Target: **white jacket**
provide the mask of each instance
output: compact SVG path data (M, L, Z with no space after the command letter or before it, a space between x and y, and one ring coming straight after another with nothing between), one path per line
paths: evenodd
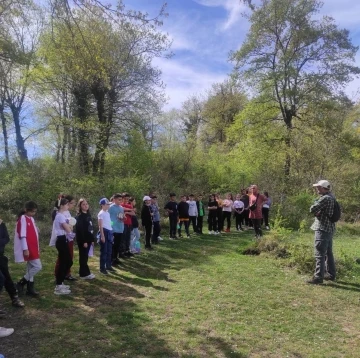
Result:
M198 216L198 212L196 202L195 200L191 201L187 201L187 202L189 205L189 212L188 210L189 216L193 216L197 217Z

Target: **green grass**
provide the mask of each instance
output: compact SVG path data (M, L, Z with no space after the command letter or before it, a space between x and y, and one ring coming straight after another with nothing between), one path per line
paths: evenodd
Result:
M31 357L187 357L358 357L360 346L359 296L360 284L357 266L336 282L314 287L303 283L306 277L287 267L286 260L273 258L269 255L245 256L241 254L242 249L251 244L253 232L244 233L234 233L217 236L195 236L177 241L164 241L151 252L144 252L138 257L125 261L123 268L118 270L116 274L106 277L98 275L98 259L94 257L90 262L97 279L89 282L78 281L72 285L73 294L68 297L55 297L52 272L56 256L55 250L44 245L42 253L43 270L37 279L36 286L42 294L40 299L24 298L26 310L12 309L3 293L2 298L10 315L3 325L16 327L16 332L11 336L1 340L0 351L8 358L29 357L28 352L32 351ZM336 255L360 256L360 240L357 231L342 230L336 237L334 245ZM291 236L293 241L312 245L312 233ZM23 266L11 264L13 279L18 279L22 275ZM72 272L77 273L78 264L76 259Z

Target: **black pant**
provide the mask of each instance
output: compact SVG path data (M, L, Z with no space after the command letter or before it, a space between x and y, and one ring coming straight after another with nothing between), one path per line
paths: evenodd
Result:
M85 277L90 275L90 270L88 266L88 256L91 245L89 242L87 248L84 248L83 245L78 245L79 255L79 276L81 277Z
M130 251L131 235L131 225L126 225L125 223L124 227L123 240L123 252L128 252Z
M265 226L269 226L269 208L262 208L263 221L265 222Z
M252 223L255 231L255 235L259 237L263 236L262 235L261 224L261 219L252 219Z
M190 216L189 218L193 228L194 233L198 232L197 231L197 217L195 216Z
M112 261L116 260L118 257L121 251L120 250L123 239L123 233L115 233L114 231L113 235L114 239L112 251Z
M179 226L178 233L180 237L181 235L182 224L184 223L185 233L186 231L187 236L189 236L189 226L190 222L188 220L186 221L181 221L179 222Z
M236 229L241 229L242 227L242 223L243 217L242 213L239 213L235 211L235 215Z
M169 216L169 222L170 226L169 233L170 238L175 238L176 236L177 220L177 216Z
M151 246L150 240L151 240L152 223L148 223L144 225L145 233L145 248L150 248Z
M223 215L222 208L218 208L217 211L217 224L218 226L217 231L221 232L223 228L223 221L222 217Z
M227 223L227 229L231 230L230 229L231 225L231 212L227 211L223 211L223 221L222 228L224 227L225 221L226 219Z
M0 254L0 280L1 282L1 276L3 279L3 283L0 282L0 290L1 292L2 286L4 286L10 297L11 298L12 298L17 295L17 291L13 282L10 275L8 267L8 258L2 254Z
M210 212L208 218L208 227L209 231L217 231L217 215L215 211L214 213Z
M58 251L59 266L58 270L56 274L56 284L60 286L63 282L66 276L67 271L70 269L73 263L70 252L68 244L68 242L65 235L61 236L58 236L57 239L56 243L56 247Z
M197 219L197 232L202 234L203 226L203 216L198 216Z
M252 222L249 218L250 210L244 210L243 214L246 227L247 226L253 227L252 226Z
M152 243L156 243L158 242L158 238L160 235L161 228L160 226L160 222L158 221L154 221L153 224L153 228Z

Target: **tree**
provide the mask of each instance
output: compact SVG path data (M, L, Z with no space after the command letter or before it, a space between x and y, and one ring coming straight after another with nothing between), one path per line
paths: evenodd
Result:
M357 47L353 46L349 38L349 31L342 29L338 29L332 17L325 16L319 19L314 18L323 4L318 0L261 0L261 5L255 6L250 0L244 0L251 10L249 18L251 27L246 39L240 49L231 54L231 58L235 63L235 73L247 83L255 93L261 95L259 101L268 103L278 109L279 117L283 122L287 130L284 140L290 150L291 144L291 135L295 120L305 121L309 113L309 109L322 112L323 103L327 104L329 100L343 101L345 97L342 90L347 83L351 80L352 76L360 73L360 69L353 65ZM284 169L285 177L290 176L291 156L287 155Z

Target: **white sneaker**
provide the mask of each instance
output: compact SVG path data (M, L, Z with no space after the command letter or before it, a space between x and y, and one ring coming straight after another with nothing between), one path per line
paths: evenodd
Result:
M267 229L265 230L269 230L270 229L269 226L264 227Z
M211 235L213 234L213 231L209 231L208 234Z
M95 275L91 273L92 274L87 275L89 276L80 277L81 279L86 280L91 280L95 278Z
M219 235L220 234L217 230L215 233L215 235Z
M55 287L54 294L57 295L66 295L71 293L70 289L66 289L64 288L60 285L59 285Z
M70 290L70 286L68 285L60 284L62 285L58 285L64 289Z
M159 235L158 239L159 241L163 241L163 237L162 239Z
M12 328L10 328L0 327L0 338L6 337L12 335L10 334L14 333L14 329Z

